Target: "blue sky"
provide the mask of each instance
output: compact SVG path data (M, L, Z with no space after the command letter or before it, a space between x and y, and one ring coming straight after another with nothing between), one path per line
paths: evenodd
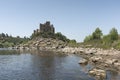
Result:
M26 35L26 36L30 36L33 31L34 30L38 28L40 23L44 23L47 21L51 21L51 22L54 26L56 30L56 32L60 32L67 36L67 37L71 39L75 39L80 42L88 35L90 34L98 27L102 30L104 34L108 34L111 28L115 27L118 31L120 34L120 0L0 0L0 33L4 32L5 33L12 34L10 35L16 36L18 35L22 37Z

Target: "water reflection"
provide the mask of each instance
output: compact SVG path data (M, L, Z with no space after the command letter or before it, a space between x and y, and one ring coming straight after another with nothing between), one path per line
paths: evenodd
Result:
M85 72L89 72L88 71L87 65L83 64L79 65L81 66L83 71Z
M42 76L42 80L48 80L51 79L52 80L54 79L54 73L55 73L55 62L54 62L54 57L53 56L52 57L43 57L41 58L42 63L41 64L44 65L42 66L43 68L41 68L41 76ZM46 77L46 76L48 76ZM46 59L45 58L46 58ZM45 60L44 60L45 59Z
M43 55L43 53L39 54L41 55L34 55L32 58L32 67L38 69L36 70L39 71L40 80L54 80L55 66L54 56L53 55L49 56L51 55ZM36 67L37 67L38 68L36 68Z
M0 55L19 55L20 53L20 51L16 50L5 50L7 49L1 50L0 48Z

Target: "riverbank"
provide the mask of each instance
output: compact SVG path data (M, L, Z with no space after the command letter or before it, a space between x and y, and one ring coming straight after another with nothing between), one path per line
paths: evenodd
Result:
M106 50L98 48L82 48L80 47L78 48L67 47L62 49L63 53L68 53L77 54L83 57L84 59L78 63L83 64L89 63L93 65L94 67L93 69L88 72L89 73L96 77L98 80L105 80L106 76L106 71L113 71L118 73L116 74L120 74L120 51L119 51L115 49L110 49Z

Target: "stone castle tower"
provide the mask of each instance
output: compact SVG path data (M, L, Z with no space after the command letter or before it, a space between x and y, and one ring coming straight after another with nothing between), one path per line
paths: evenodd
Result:
M46 21L46 23L42 24L40 22L40 27L39 25L40 28L36 30L34 30L34 34L41 33L50 33L48 32L52 33L55 33L55 29L53 25L50 24L50 21Z
M46 21L46 23L42 24L40 24L40 32L49 32L54 33L55 31L54 27L52 27L54 26L50 24L50 21Z

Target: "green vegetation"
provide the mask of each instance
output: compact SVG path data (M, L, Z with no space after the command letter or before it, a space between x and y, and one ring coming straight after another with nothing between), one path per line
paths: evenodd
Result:
M92 35L88 35L90 36L86 36L84 40L84 42L88 42L92 40L93 40L93 39Z
M117 29L113 28L111 29L108 35L103 35L101 30L99 28L95 28L97 29L91 34L93 35L86 36L83 43L85 45L92 45L90 46L95 47L106 48L104 49L109 48L113 48L111 47L119 49L120 47L120 39L118 34Z
M95 28L97 29L91 34L93 35L86 36L86 39L85 37L84 42L87 42L95 40L101 40L103 34L101 30L99 28Z
M18 37L20 36L14 37L13 38L10 34L10 36L7 34L1 33L0 36L0 48L7 47L12 47L20 44L25 43L30 39L25 37L23 38Z
M44 32L42 33L41 32L34 34L34 32L31 36L31 39L33 39L37 37L50 38L54 37L54 34L49 32L47 33L48 32Z
M103 35L101 30L98 28L97 27L94 33L93 31L92 38L95 40L100 40L102 35Z
M74 40L69 40L68 45L69 46L73 47L77 47L78 45L76 41L77 40L72 39Z
M56 34L52 33L48 32L49 33L46 32L44 33L40 33L34 34L34 32L31 36L31 39L35 39L37 37L47 38L51 38L61 40L65 42L68 42L70 40L68 38L61 33L60 32L54 33Z
M112 41L118 40L118 34L117 29L113 28L112 29L109 34Z
M69 42L69 39L61 33L59 32L57 33L55 33L55 38L59 40L61 40L65 42Z

